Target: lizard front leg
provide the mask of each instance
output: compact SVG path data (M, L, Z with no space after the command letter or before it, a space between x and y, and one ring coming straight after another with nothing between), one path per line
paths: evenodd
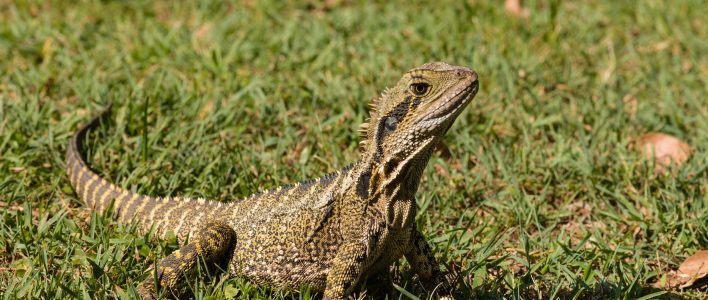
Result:
M184 276L194 270L200 259L209 266L216 266L224 270L228 267L228 264L233 254L236 241L236 232L229 226L220 222L216 222L207 224L192 237L190 242L160 261L157 267L157 277L150 276L142 283L138 287L138 293L142 299L154 299L159 288L164 288L167 292L173 296L179 296L179 288ZM158 279L156 286L154 279Z
M451 291L451 287L447 280L448 277L446 273L441 271L430 247L422 235L417 229L413 228L413 233L410 246L409 251L404 254L412 269L419 276L422 283L428 291L432 291L436 289L440 290L440 295L449 295Z
M333 299L342 299L352 291L364 271L365 263L368 257L368 248L366 244L359 242L351 242L343 245L339 250L333 261L328 274L326 282L326 287L324 293L324 299L328 300Z

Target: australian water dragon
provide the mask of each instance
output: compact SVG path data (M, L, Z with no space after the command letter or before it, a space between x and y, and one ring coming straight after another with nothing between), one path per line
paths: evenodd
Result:
M362 278L386 270L394 262L404 256L427 288L441 287L446 291L445 277L422 234L416 228L414 220L416 213L415 193L434 146L444 135L478 90L477 73L467 68L438 62L426 64L406 72L397 84L372 101L370 121L362 126L363 137L361 159L348 167L315 180L273 189L230 203L175 197L154 197L137 194L101 178L88 167L83 144L87 133L108 115L107 110L79 129L68 146L66 157L67 173L78 196L93 210L103 211L113 204L115 217L122 223L136 222L143 233L154 228L160 237L171 231L183 242L188 239L189 243L158 262L156 267L157 281L151 281L152 275L139 287L143 296L152 297L159 286L169 293L177 293L184 276L194 269L200 260L223 268L233 275L245 277L252 282L279 288L309 286L315 291L323 291L325 299L338 299L349 295Z

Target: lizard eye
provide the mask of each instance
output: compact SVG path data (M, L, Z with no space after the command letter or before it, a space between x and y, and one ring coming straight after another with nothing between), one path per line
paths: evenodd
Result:
M387 131L393 131L396 129L397 125L397 118L392 116L388 116L390 117L387 117L384 124Z
M420 96L424 95L428 90L430 86L426 83L415 83L410 86L411 91L412 91L415 95Z

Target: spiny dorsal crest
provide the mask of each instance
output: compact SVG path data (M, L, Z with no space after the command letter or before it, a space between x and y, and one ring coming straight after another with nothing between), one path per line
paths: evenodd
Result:
M369 109L369 117L360 125L359 130L361 137L359 145L361 152L365 151L368 146L368 141L370 138L368 135L369 128L372 121L377 119L381 108L379 107L383 101L388 96L390 89L386 87L379 97L375 97L368 103Z

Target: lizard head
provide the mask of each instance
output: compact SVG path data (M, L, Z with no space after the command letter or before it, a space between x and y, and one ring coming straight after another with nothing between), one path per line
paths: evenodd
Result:
M399 172L410 162L419 162L424 164L415 169L422 170L433 147L444 135L478 90L477 74L470 69L441 62L435 62L422 65L405 73L397 84L372 101L371 120L361 128L366 135L361 147L363 152L381 165L383 173Z

